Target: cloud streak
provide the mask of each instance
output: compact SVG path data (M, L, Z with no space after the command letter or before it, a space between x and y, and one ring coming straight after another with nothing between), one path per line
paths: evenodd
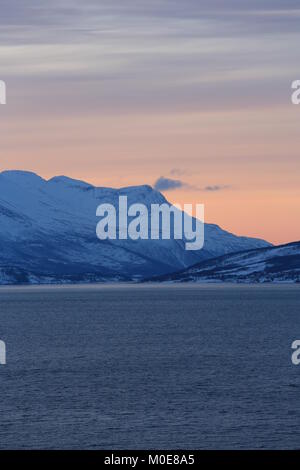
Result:
M224 190L232 188L230 185L208 185L204 187L198 187L185 182L181 180L169 178L165 178L164 176L160 176L155 182L153 186L157 191L169 191L183 188L187 190L201 191L210 192L218 192Z
M284 84L293 75L297 76L298 64L292 45L299 43L299 2L290 0L269 2L265 0L247 2L230 0L226 2L215 0L154 0L150 1L136 0L86 0L83 5L81 0L26 1L26 7L17 0L1 0L0 39L1 72L4 79L13 82L16 90L21 90L24 78L33 81L26 89L26 98L32 102L37 92L43 95L43 102L40 107L51 111L64 112L71 105L71 113L88 110L94 104L100 112L105 111L116 112L125 111L138 112L148 110L152 112L235 108L239 106L264 106L287 97L282 92ZM58 97L53 108L53 93ZM283 41L282 37L286 32L289 37ZM77 102L77 107L69 104ZM60 89L56 91L58 81Z
M232 186L228 185L209 185L205 187L204 186L203 190L209 192L216 192L221 191L227 189L228 189Z

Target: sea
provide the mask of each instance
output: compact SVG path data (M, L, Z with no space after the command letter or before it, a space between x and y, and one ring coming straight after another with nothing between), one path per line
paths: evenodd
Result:
M152 284L0 287L0 339L6 343L6 364L0 366L0 449L300 449L300 367L292 363L292 343L300 337L300 285Z

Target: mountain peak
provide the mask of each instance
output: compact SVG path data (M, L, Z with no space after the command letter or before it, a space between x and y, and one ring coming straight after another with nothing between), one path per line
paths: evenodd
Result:
M47 181L35 173L30 171L18 170L7 170L2 172L1 171L0 176L1 176L18 185L25 186L39 186L45 183Z
M48 180L48 183L63 184L68 186L75 187L80 188L78 187L85 188L93 188L94 186L84 181L75 179L62 175L58 176L55 176Z
M0 175L7 177L17 179L17 178L22 179L32 179L45 181L44 179L37 174L31 171L21 170L5 170L0 173Z
M120 188L120 190L126 190L127 192L131 190L135 191L136 190L140 190L144 192L151 192L155 190L149 185L145 184L146 185L137 185L131 186Z

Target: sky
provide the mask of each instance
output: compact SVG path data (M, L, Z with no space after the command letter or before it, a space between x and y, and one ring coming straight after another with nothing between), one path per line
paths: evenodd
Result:
M7 106L0 106L0 170L9 169L31 170L46 178L63 174L101 186L117 187L142 184L149 184L161 191L173 203L205 203L205 220L237 234L264 238L276 244L300 239L299 205L300 201L300 106L291 105L291 82L300 78L300 1L277 0L88 0L0 0L0 78L7 84Z

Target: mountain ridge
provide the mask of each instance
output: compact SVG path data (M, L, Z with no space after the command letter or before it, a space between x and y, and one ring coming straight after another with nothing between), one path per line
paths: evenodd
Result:
M281 282L300 282L300 241L296 241L285 244L241 251L221 256L200 262L190 267L171 274L151 279L152 281L169 282L225 282L248 283Z
M20 170L10 170L0 173L0 283L81 282L93 282L141 279L146 277L165 274L188 267L199 261L234 251L271 245L263 240L237 236L223 230L215 224L205 224L205 248L197 252L185 251L183 240L110 240L100 241L96 236L96 225L99 220L96 216L96 210L99 204L107 202L117 206L119 195L128 195L128 204L135 202L145 203L148 207L153 203L169 203L163 195L148 185L117 188L97 187L83 181L73 179L66 176L57 176L47 180L34 173Z

